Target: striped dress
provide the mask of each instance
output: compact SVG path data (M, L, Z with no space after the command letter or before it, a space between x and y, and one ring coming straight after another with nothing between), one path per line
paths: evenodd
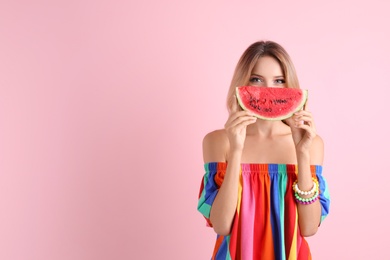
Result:
M301 236L298 224L297 206L294 198L293 183L297 178L297 165L287 164L241 164L240 183L238 189L238 203L230 234L226 236L217 236L212 259L252 260L293 259L306 260L311 258L310 250L307 241ZM211 207L221 185L226 171L227 163L221 162L212 162L204 164L205 172L199 193L198 210L206 219L208 226L212 226L209 219ZM322 208L321 222L329 213L330 199L326 182L322 175L322 165L311 165L312 176L318 178L320 189L320 201Z

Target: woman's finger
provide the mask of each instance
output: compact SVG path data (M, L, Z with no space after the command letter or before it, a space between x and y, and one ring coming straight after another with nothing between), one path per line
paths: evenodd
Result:
M299 128L312 131L316 131L316 130L315 126L313 122L302 121L298 121L297 123L296 121L295 127L298 128Z
M234 136L240 136L246 133L245 132L245 131L248 125L255 123L255 121L247 121L243 122L235 127L231 129L230 128L230 133Z
M295 121L295 126L306 125L314 129L315 129L315 125L313 121L308 119L304 120L301 120Z
M250 116L254 117L253 116L250 112L246 111L237 111L239 112L232 113L229 117L226 123L227 124L229 124L238 118L244 116Z
M243 122L248 121L255 122L256 120L256 118L252 116L242 116L240 117L239 117L232 121L226 124L225 127L229 128L230 127L234 127L242 123Z
M295 128L297 128L301 129L305 131L309 138L314 138L316 136L316 132L315 129L314 129L311 127L307 125L303 124L300 125Z
M310 116L299 116L301 117L297 117L293 120L295 120L295 122L302 121L309 122L313 122L313 118Z
M310 111L306 110L302 110L295 112L293 116L293 117L297 116L306 115L312 115L312 113Z

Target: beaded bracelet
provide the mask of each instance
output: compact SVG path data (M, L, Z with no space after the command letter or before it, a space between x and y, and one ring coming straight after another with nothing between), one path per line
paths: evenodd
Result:
M298 203L306 205L314 203L319 197L319 191L317 190L313 196L309 198L304 198L300 197L298 193L295 193L295 199Z
M298 180L296 180L293 184L293 190L297 193L301 195L310 195L314 193L316 191L318 191L318 187L319 187L318 181L314 178L312 178L313 182L313 186L311 190L309 191L301 191L298 187Z
M298 199L297 198L295 199L296 201L297 202L304 205L308 205L313 203L318 200L319 196L316 196L313 200L305 202L306 201L301 201Z

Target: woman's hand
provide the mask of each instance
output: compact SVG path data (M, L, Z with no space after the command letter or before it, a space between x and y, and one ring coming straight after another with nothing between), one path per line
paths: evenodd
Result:
M297 112L290 118L285 121L291 127L292 135L297 152L309 152L312 144L313 139L316 137L316 130L311 112L307 111L307 106L305 105L303 109Z
M225 126L225 130L227 134L230 144L230 151L242 151L244 146L244 142L246 137L246 127L251 124L255 123L257 119L254 115L247 111L238 111L238 106L235 101L233 107Z

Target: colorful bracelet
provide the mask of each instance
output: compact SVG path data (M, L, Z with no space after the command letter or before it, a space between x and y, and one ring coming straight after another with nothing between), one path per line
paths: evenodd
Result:
M295 194L295 199L298 203L306 205L314 203L317 199L318 201L319 195L319 191L317 190L313 196L309 198L304 198L300 197L298 193L296 191Z
M316 197L316 198L310 201L305 202L298 200L300 199L295 199L296 201L297 202L304 205L308 205L313 203L318 200L319 196Z
M293 190L297 193L301 195L310 195L316 192L317 190L318 192L318 188L319 186L318 181L314 178L312 178L313 182L313 186L311 190L309 191L301 191L298 186L298 180L296 180L293 184Z

